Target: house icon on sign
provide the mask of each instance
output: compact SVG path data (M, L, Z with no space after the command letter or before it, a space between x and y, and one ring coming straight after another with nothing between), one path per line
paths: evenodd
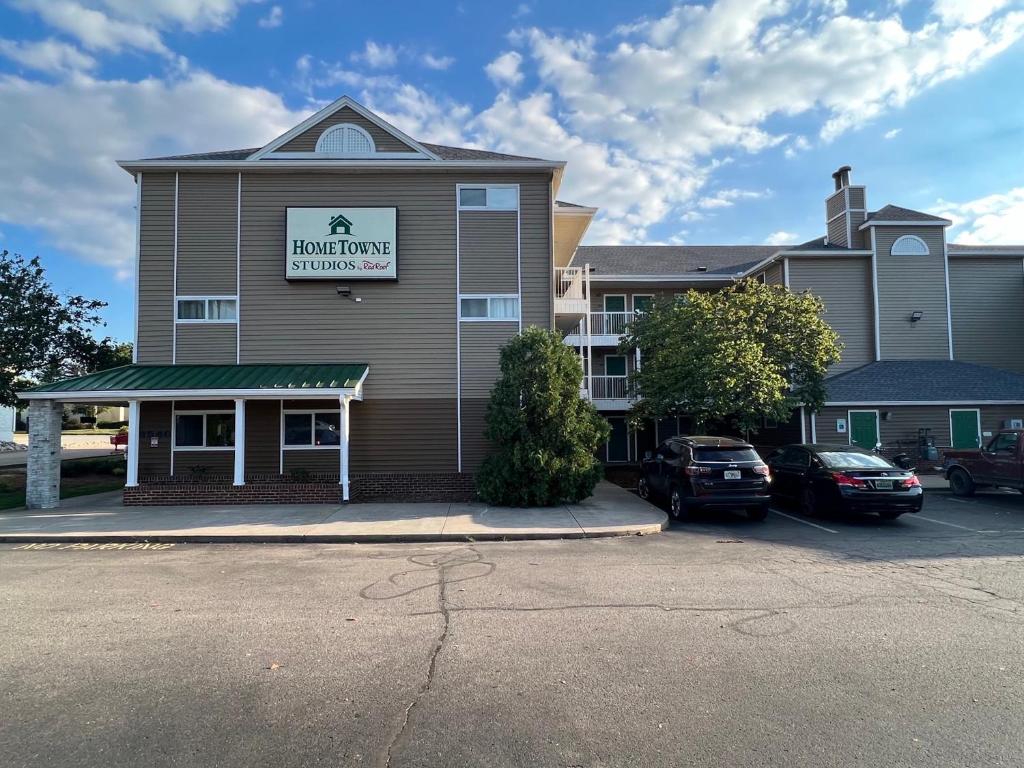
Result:
M330 228L330 235L337 235L341 234L346 235L351 235L352 222L343 215L339 214L331 218L329 226Z

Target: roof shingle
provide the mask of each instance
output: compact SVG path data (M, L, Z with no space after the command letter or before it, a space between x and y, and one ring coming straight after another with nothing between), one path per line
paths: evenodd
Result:
M929 222L937 222L952 223L947 219L922 212L893 205L887 205L880 209L868 213L865 223L872 221L893 221L908 222L912 221Z
M746 270L758 262L771 256L781 250L778 246L644 246L623 245L619 246L579 246L572 262L578 266L589 264L595 274L608 275L653 275L716 274L724 277L731 276Z
M872 404L900 402L975 403L985 401L1024 402L1024 375L960 361L940 360L920 360L916 361L882 361L869 364L826 380L827 401Z

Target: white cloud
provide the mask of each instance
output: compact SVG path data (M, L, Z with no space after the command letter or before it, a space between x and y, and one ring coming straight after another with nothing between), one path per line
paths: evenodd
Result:
M280 27L283 23L284 13L280 5L274 5L265 16L261 17L258 21L258 25L262 28L269 29Z
M991 245L1024 245L1024 187L1017 187L1006 192L993 194L962 203L939 202L934 210L936 214L950 219L953 223L949 236L950 242Z
M361 62L374 69L390 68L396 66L398 59L398 52L396 48L387 44L382 45L371 40L367 40L363 52L353 53L350 57L353 62Z
M755 200L770 197L772 193L769 189L761 190L723 189L710 196L706 196L700 199L697 204L700 208L709 209L732 207L737 200Z
M883 134L883 138L887 140L893 139L901 133L902 129L900 128L895 128L887 131Z
M513 18L521 18L531 14L532 13L532 9L530 5L526 3L520 3L517 7L513 14Z
M985 20L998 11L1010 5L1010 0L936 0L933 7L933 12L940 18L943 23L955 25L962 24L977 24Z
M134 186L130 176L114 164L117 159L262 145L300 121L304 115L287 110L280 97L265 90L231 84L200 71L176 80L105 81L78 74L56 84L35 82L14 76L0 76L0 113L19 115L19 120L0 120L0 145L18 147L18 151L5 153L0 181L0 221L38 229L53 246L91 262L113 267L122 276L129 274L134 246Z
M436 56L428 52L424 54L421 58L423 65L430 69L437 70L446 70L452 66L455 62L455 58L451 56Z
M93 70L97 64L96 60L73 46L53 39L49 39L35 42L29 42L0 39L0 55L13 61L26 68L54 74L59 74L74 71Z
M509 85L514 86L522 80L523 76L519 69L523 57L515 51L509 51L502 54L486 65L485 72L494 83L500 87Z
M800 238L797 234L781 230L769 234L764 241L764 245L781 245L796 244Z

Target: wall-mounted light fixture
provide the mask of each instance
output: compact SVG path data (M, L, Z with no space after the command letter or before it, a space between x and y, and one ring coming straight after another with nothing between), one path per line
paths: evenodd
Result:
M923 317L923 311L913 311L910 317L910 321L913 323L920 321Z
M359 303L363 300L359 297L353 297L351 288L348 286L337 285L336 290L337 294L354 302Z

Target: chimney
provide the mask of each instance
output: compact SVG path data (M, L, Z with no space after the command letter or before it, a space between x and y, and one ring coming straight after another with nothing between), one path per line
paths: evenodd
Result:
M835 190L826 200L826 220L827 242L833 245L850 248L861 249L865 247L864 233L857 229L866 219L866 191L864 186L851 186L851 166L845 164L832 174Z

